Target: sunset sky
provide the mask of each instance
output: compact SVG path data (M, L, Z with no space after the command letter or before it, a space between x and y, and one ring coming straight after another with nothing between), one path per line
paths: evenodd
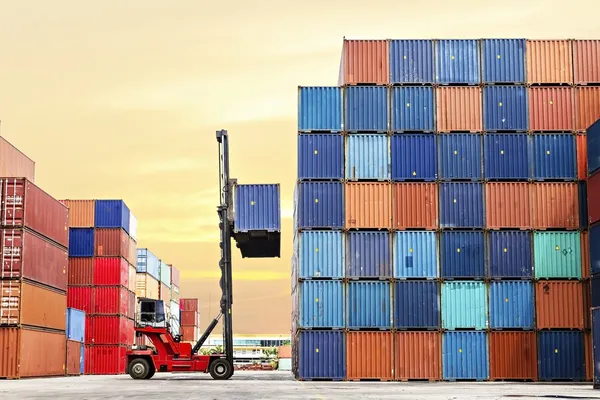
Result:
M139 219L138 247L147 247L182 271L182 296L200 297L202 329L217 312L220 290L218 285L217 150L214 131L224 128L231 134L232 174L242 183L282 183L282 259L244 260L234 254L234 332L239 333L289 334L291 306L292 199L296 168L297 85L336 85L343 37L371 39L390 38L469 38L492 37L565 38L599 38L597 14L600 8L594 0L509 0L501 1L461 0L449 2L426 0L410 2L374 0L369 1L307 0L301 2L256 0L220 2L136 0L71 1L63 0L0 0L0 134L36 161L36 183L57 198L123 198Z

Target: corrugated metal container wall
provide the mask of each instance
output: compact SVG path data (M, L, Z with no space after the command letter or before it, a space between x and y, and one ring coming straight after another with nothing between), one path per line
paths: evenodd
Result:
M477 40L438 40L435 47L436 59L436 83L449 84L466 83L473 84L477 84L481 82L480 71L480 63L479 44Z
M442 180L467 179L478 180L482 179L482 142L483 136L479 134L453 134L438 135L439 178Z
M577 176L576 153L576 149L575 136L571 134L547 135L548 134L535 134L533 137L533 163L532 167L534 180L555 179L576 180Z
M200 322L200 314L196 311L181 311L181 325L186 326L199 326Z
M384 282L355 281L348 283L348 307L347 311L349 328L391 328L391 317L390 313L391 307L391 292L389 282Z
M486 220L486 228L491 229L510 228L531 229L532 223L531 218L530 185L527 183L503 182L491 183L489 182L485 184L486 200L485 199Z
M298 184L299 188L298 224L298 228L344 228L344 189L343 184L338 182L303 182Z
M137 264L136 271L142 273L146 272L150 275L156 279L160 279L160 260L149 250L145 248L137 248Z
M79 342L83 342L85 337L85 332L86 314L82 311L77 309L71 308L67 308L66 333L67 339Z
M170 288L171 282L171 270L170 266L161 260L160 261L159 268L160 280L161 284L165 285L165 286Z
M578 193L578 199L581 199L581 201L578 201L579 211L579 230L587 229L588 225L588 203L584 200L588 198L587 189L587 181L577 181Z
M474 132L479 132L483 130L482 117L482 97L481 88L477 87L466 87L454 86L452 87L439 87L436 91L436 104L437 130L440 132L465 131Z
M95 255L102 257L119 257L128 258L129 254L129 237L125 231L121 229L105 228L98 228L94 230L95 238L94 237L95 245Z
M442 278L452 278L456 279L465 278L484 278L485 274L485 255L484 234L480 231L471 232L457 231L445 231L441 233L440 242L440 254L441 274Z
M67 300L65 294L23 281L11 280L0 281L0 298L3 300L0 304L0 325L25 325L65 331L66 326L66 316Z
M131 237L129 237L128 244L128 254L126 258L129 264L134 265L138 264L137 263L137 244L135 240Z
M296 374L299 379L316 379L323 378L338 380L346 379L346 353L345 336L343 332L339 331L305 331L299 333L297 348L297 372Z
M93 284L101 286L122 286L129 287L129 266L127 262L124 258L116 257L99 258L99 257L94 259L94 277Z
M234 231L241 232L256 230L277 231L281 231L280 210L280 184L247 184L243 185L237 184L234 189L235 197L235 212ZM170 281L165 283L170 285Z
M299 278L343 278L345 269L345 241L341 232L329 231L306 231L300 233L299 268Z
M172 265L170 265L171 271L171 287L175 286L179 287L181 282L180 277L180 270Z
M585 369L586 381L593 381L593 371L594 367L593 360L593 348L592 337L591 332L584 332L584 340L585 348L584 346L585 354Z
M390 74L390 84L434 83L435 66L434 61L434 42L431 40L392 40L389 42Z
M488 336L485 332L445 332L443 335L443 379L448 380L469 379L484 380L489 378Z
M538 132L545 131L571 131L575 128L574 121L574 111L573 88L569 87L531 87L528 89L529 109L529 130Z
M126 358L127 347L121 346L98 346L88 347L89 351L86 354L86 363L85 375L114 375L123 374L125 370L127 357Z
M387 134L374 134L370 135L364 134L358 135L350 135L346 138L345 161L345 178L349 180L390 180L390 153L389 140Z
M389 46L387 40L348 40L344 39L342 58L338 83L339 85L368 83L375 84L389 84Z
M443 183L439 185L440 209L440 228L464 227L473 228L484 228L484 200L483 185L480 183Z
M437 244L437 236L435 232L406 231L394 233L395 237L394 246L394 278L436 278L439 276L438 269Z
M518 281L509 281L491 282L489 297L490 309L490 327L493 329L534 329L534 317L535 313L534 306L534 293L533 284L528 281L516 280Z
M375 131L380 132L388 131L388 92L386 87L376 86L357 86L345 88L345 131L354 132L360 131L367 132Z
M94 267L94 260L92 257L78 258L69 257L68 262L68 285L89 285L89 286L93 285Z
M111 345L122 345L120 344L131 345L134 343L134 321L127 318L116 316L94 316L92 319L92 344Z
M129 227L128 231L131 238L135 241L137 240L138 222L137 217L132 213L130 213L130 218Z
M576 97L576 107L577 111L576 116L576 124L575 129L578 131L585 131L591 125L600 118L600 87L578 87L575 89Z
M576 142L577 164L577 180L586 180L587 176L587 139L586 135L578 134L576 137Z
M346 339L347 343L347 380L378 379L385 381L392 380L394 375L393 366L393 337L391 332L349 332ZM371 355L365 358L366 353Z
M487 86L483 88L483 122L485 131L528 131L528 107L527 90L525 86Z
M330 131L337 132L342 131L342 89L339 87L298 87L298 131Z
M486 39L481 41L482 77L482 83L525 83L526 79L525 66L525 55L526 43L525 39Z
M394 369L395 375L395 379L400 381L411 380L437 380L441 379L442 360L441 361L442 345L442 334L438 332L398 332L394 334L395 336L395 348L394 355L395 365Z
M582 274L581 236L579 232L534 232L534 264L535 278L539 279L550 278L573 278L582 279Z
M585 279L589 278L591 273L590 258L590 254L589 231L582 231L580 237L581 244L582 264L582 278Z
M575 183L533 183L531 199L533 217L532 221L534 229L568 228L577 229L579 226L579 212L578 185Z
M435 118L434 89L431 87L394 87L392 90L391 99L392 115L391 130L396 132L415 131L433 132L435 129Z
M441 294L442 318L443 329L486 329L488 326L487 314L488 316L487 293L485 284L481 282L476 282L466 281L460 282L443 282Z
M69 227L92 228L94 227L95 215L95 200L62 200L61 202L69 208Z
M352 278L371 278L392 277L392 252L390 248L390 235L386 232L348 232L346 236L346 259L347 271L346 276Z
M536 321L538 329L558 329L562 328L573 329L584 329L583 312L583 285L579 282L553 281L538 281L536 284Z
M130 210L123 200L95 200L95 227L100 228L121 228L129 233L130 217Z
M345 326L345 314L344 287L342 281L304 281L300 283L300 327L308 327L313 328L317 327L342 328Z
M489 336L490 380L531 380L536 381L538 377L537 358L537 340L535 332L491 332Z
M371 228L378 229L391 227L391 184L387 183L370 183L363 182L359 183L349 183L345 184L345 217L346 219L345 228L349 229L354 228Z
M600 83L600 40L573 40L572 44L573 50L574 83L577 85L592 83Z
M180 299L180 307L182 311L198 311L199 309L199 300L196 298L184 298Z
M526 51L527 59L526 63L527 71L527 84L544 83L556 83L573 84L572 57L572 46L570 40L527 40Z
M592 322L592 332L593 362L593 382L595 389L600 383L600 308L593 308L591 312Z
M94 237L95 237L93 228L69 228L69 244L68 253L69 257L93 257L95 252Z
M425 329L440 329L440 312L439 283L432 281L401 281L395 283L395 288L393 296L394 300L394 328Z
M538 338L538 349L539 379L542 381L561 380L566 379L583 380L585 376L584 332L556 331L553 332L540 332Z
M302 134L298 136L298 179L343 179L344 175L344 139L342 135L320 134Z
M418 180L433 181L437 179L437 143L436 136L429 134L403 134L391 136L392 177L393 181Z
M66 345L66 354L65 371L65 375L70 376L75 376L80 375L81 365L80 366L81 354L81 343L76 341L67 340Z
M94 312L94 309L92 287L84 287L70 286L67 291L67 307L79 309L83 311L87 314L90 314Z
M122 315L127 316L132 319L134 315L130 315L128 290L124 287L111 287L98 286L93 287L92 294L94 301L94 309L93 314Z
M437 229L439 225L438 214L438 186L433 183L403 183L399 184L392 184L392 228L401 230L406 229L427 229L432 230Z
M532 278L533 275L532 266L531 234L527 232L504 231L500 232L489 232L489 275L493 278Z
M587 179L587 201L588 217L588 221L590 225L595 223L600 220L600 174L596 174ZM585 201L584 198L580 200Z
M28 179L29 181L34 182L35 174L35 162L28 157L4 138L0 136L0 177L23 177Z
M530 147L528 134L486 134L484 137L484 175L486 179L497 179L501 180L506 179L528 179L530 175Z
M587 137L587 154L588 174L590 175L599 169L600 169L600 119L587 129L586 133Z

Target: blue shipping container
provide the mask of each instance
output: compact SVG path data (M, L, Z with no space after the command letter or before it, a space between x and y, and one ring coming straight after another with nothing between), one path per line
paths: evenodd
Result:
M392 181L418 180L433 181L437 179L437 143L436 136L429 134L394 134L391 138Z
M393 258L394 262L394 278L438 278L437 236L436 232L428 231L404 231L395 233L394 254Z
M344 241L341 231L305 231L300 233L300 238L299 263L300 267L299 278L343 278L345 262Z
M95 252L94 232L94 228L69 228L69 244L68 253L69 257L93 257Z
M539 379L541 381L574 379L581 380L585 379L585 365L584 336L583 332L565 331L542 331L538 333L538 357Z
M451 381L465 379L485 380L489 378L489 366L488 335L484 332L445 332L443 335L443 352L442 356L443 372L443 379Z
M299 87L298 92L298 131L326 131L339 132L343 129L342 124L342 89L339 87Z
M483 136L479 134L455 134L442 134L438 136L439 140L438 147L439 177L443 180L466 179L477 180L481 180L482 176L482 144Z
M440 260L441 258L441 274L442 278L485 278L485 256L484 233L481 231L468 232L462 231L446 231L441 233Z
M66 335L68 340L83 342L85 337L85 323L86 317L85 312L77 309L71 308L67 308L66 317Z
M438 40L436 46L436 82L443 84L455 84L460 83L475 84L479 84L481 80L480 78L479 45L477 40Z
M578 186L578 193L580 201L578 201L579 209L579 219L580 229L583 230L588 228L588 220L589 216L588 211L588 202L584 199L588 199L587 190L587 181L579 181Z
M344 213L343 184L339 182L304 182L299 183L298 216L298 228L344 228Z
M387 282L382 282L357 281L348 283L348 328L390 328L390 308L391 297L390 284Z
M299 298L300 314L300 321L299 326L303 328L345 328L345 320L344 287L342 281L304 281L300 283L300 294Z
M387 87L381 86L354 86L345 89L345 129L350 132L357 132L359 131L368 132L372 131L383 132L388 130L388 96Z
M594 389L597 389L600 384L600 308L592 308L592 336L593 358L593 381Z
M592 174L600 168L600 119L595 122L586 130L587 150L588 176Z
M346 376L346 353L345 336L343 332L337 331L304 331L299 333L298 342L298 379L324 379L343 380Z
M298 137L298 179L343 179L344 175L344 139L342 135L319 134L300 134Z
M591 275L600 274L600 225L596 225L591 228L589 232L589 239L590 259Z
M85 366L85 347L84 343L82 343L80 349L80 374L82 375L84 374Z
M491 329L506 328L534 329L534 316L535 312L534 289L531 281L504 281L491 283L489 299L490 305L490 325Z
M130 221L130 210L123 200L95 200L95 228L121 228L129 233Z
M157 280L160 280L160 261L151 251L146 248L137 248L137 260L136 271L140 273L147 273L151 276Z
M390 154L389 139L386 134L359 134L357 135L349 135L346 139L345 164L346 162L345 177L349 180L390 180Z
M486 329L488 324L487 318L488 314L486 285L483 282L458 281L454 282L446 282L442 284L442 295L441 299L443 328L452 330L457 329Z
M353 278L357 277L368 278L391 277L392 271L392 253L390 250L390 235L386 232L354 232L347 232L346 254L347 270L346 276Z
M391 84L422 83L434 83L435 64L434 63L434 42L431 40L391 40L389 46L390 71L391 77Z
M575 136L568 134L548 135L550 134L533 134L532 157L533 161L532 165L533 177L538 180L551 179L562 179L577 180L576 153L576 147Z
M281 230L280 189L280 184L247 184L241 185L237 184L234 190L234 210L235 214L234 225L234 232L263 231L276 232Z
M401 328L440 329L440 308L439 283L432 281L405 281L395 283L394 300L394 327Z
M440 207L440 228L484 228L484 200L483 185L480 183L443 183L439 185Z
M505 179L528 179L530 176L530 148L528 135L524 134L486 134L484 137L484 159L485 163L484 174L486 179L502 180Z
M591 307L600 307L600 275L595 275L597 276L592 276L590 280L591 292Z
M397 132L412 131L419 131L430 132L435 131L435 115L434 92L432 87L394 87L392 90L391 103L392 101L392 130Z
M487 86L483 88L483 118L485 131L528 131L528 105L527 90L525 86Z
M514 231L502 231L498 232L489 232L489 275L494 278L533 278L532 259L532 252L531 247L532 241L530 232Z
M525 65L526 39L487 39L482 41L482 57L483 83L525 83L526 79Z

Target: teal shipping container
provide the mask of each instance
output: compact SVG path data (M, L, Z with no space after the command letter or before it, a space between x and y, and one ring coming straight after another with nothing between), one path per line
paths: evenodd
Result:
M446 282L442 284L442 296L441 300L442 308L442 319L443 329L453 330L458 329L484 329L488 328L488 299L486 285L482 282L460 281Z
M582 279L582 267L581 238L579 232L546 232L534 232L534 268L535 278L540 279L553 278L578 279Z

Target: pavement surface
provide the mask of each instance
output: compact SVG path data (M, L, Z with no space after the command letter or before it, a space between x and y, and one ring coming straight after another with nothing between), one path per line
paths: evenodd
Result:
M0 380L0 399L49 399L60 400L75 399L79 400L96 399L175 399L179 400L192 399L212 400L263 399L289 400L306 399L330 400L335 399L392 399L396 400L489 399L521 400L526 399L600 399L600 390L593 390L592 384L552 384L492 383L404 382L296 382L290 373L237 371L229 381L214 381L206 374L157 374L150 380L133 380L127 375L111 376L89 376L10 380Z

